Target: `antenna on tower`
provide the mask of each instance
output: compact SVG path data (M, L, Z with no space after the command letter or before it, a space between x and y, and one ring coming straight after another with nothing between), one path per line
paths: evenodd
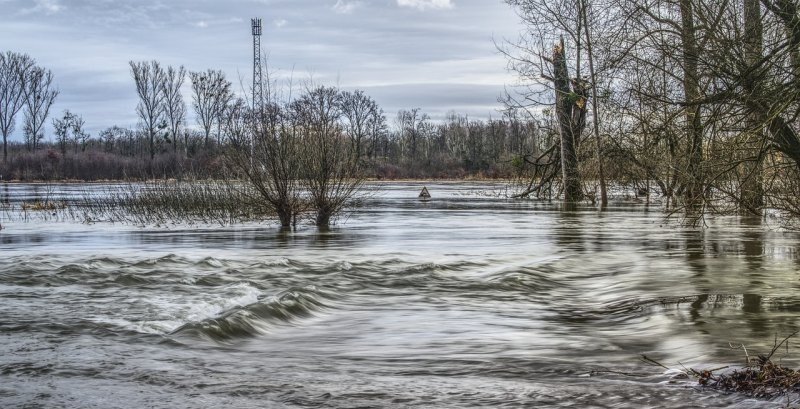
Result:
M258 18L251 19L253 42L253 51L254 55L253 64L253 90L252 88L253 106L254 110L260 111L263 106L263 86L262 71L261 54L260 39L262 32L262 20Z

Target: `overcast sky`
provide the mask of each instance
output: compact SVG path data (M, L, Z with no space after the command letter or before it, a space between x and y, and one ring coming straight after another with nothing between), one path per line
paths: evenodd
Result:
M517 37L520 27L516 14L501 0L69 0L0 0L0 49L27 53L53 72L61 93L50 117L68 109L83 116L92 135L113 124L132 128L137 122L135 111L137 99L128 64L130 60L157 60L167 65L183 65L189 70L222 69L240 90L240 76L248 88L252 73L252 44L250 17L263 18L262 50L269 55L269 67L275 76L303 81L311 78L317 84L363 89L378 101L392 121L398 110L419 107L436 119L453 110L475 117L497 116L498 100L505 85L514 83L514 77L507 73L505 59L497 53L494 41ZM188 105L192 101L188 85L183 95ZM48 138L52 129L48 121ZM17 125L21 129L21 113Z

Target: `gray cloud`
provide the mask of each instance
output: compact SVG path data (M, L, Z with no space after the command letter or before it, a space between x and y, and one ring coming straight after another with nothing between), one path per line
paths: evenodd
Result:
M54 73L61 92L54 113L69 109L84 116L91 133L112 125L133 126L138 122L134 110L137 100L127 61L156 59L167 65L184 65L188 70L223 69L239 90L249 88L252 48L249 19L257 15L265 20L262 47L269 56L270 67L283 84L292 76L296 83L313 77L314 83L364 89L378 100L391 117L400 108L421 107L435 117L453 110L484 118L495 114L504 85L515 81L505 70L505 62L495 49L492 38L517 37L519 20L503 1L469 0L143 0L132 2L110 0L0 0L5 11L0 17L0 49L26 52ZM191 98L187 89L184 96L188 104Z

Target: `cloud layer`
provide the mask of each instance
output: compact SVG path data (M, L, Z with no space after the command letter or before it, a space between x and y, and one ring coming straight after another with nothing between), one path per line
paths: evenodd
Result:
M517 17L502 1L473 0L229 0L224 2L188 0L140 0L132 3L109 0L0 0L0 49L25 52L53 71L61 93L52 111L54 116L67 109L83 115L92 134L110 125L136 126L136 96L127 61L156 59L167 65L184 65L188 70L223 69L239 91L248 89L251 76L252 43L249 18L259 16L264 19L263 50L268 56L273 77L284 85L291 79L296 86L310 81L349 89L362 88L373 95L391 118L400 109L421 107L437 118L454 109L476 117L496 116L497 98L513 79L505 70L506 62L497 52L492 41L518 35ZM190 103L191 95L187 86L183 97Z

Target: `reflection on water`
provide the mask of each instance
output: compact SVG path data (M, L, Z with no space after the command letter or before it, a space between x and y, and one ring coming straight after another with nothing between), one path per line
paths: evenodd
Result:
M743 237L744 257L747 267L747 272L749 284L748 293L742 294L743 304L742 309L749 324L754 334L763 334L767 333L767 329L766 320L762 319L762 314L761 306L763 298L761 292L765 283L761 279L761 266L763 258L764 246L762 235L761 222L761 218L746 218L741 221L744 226L750 227L744 232Z
M387 184L342 224L322 233L309 225L287 232L271 225L141 227L98 223L4 220L0 239L0 406L5 407L251 407L772 407L776 405L667 382L669 377L637 360L642 353L672 366L719 366L743 362L743 351L729 348L729 343L744 343L753 354L770 348L774 338L798 329L798 236L764 227L759 220L735 217L711 219L709 229L684 229L664 222L661 213L640 204L613 203L605 213L584 206L566 210L559 204L508 200L491 195L499 186L464 184L427 185L435 199L425 203L415 199L420 187L414 184ZM76 200L87 187L71 185L1 185L2 200L18 203L46 196L54 200ZM790 353L782 363L796 366L799 361Z

